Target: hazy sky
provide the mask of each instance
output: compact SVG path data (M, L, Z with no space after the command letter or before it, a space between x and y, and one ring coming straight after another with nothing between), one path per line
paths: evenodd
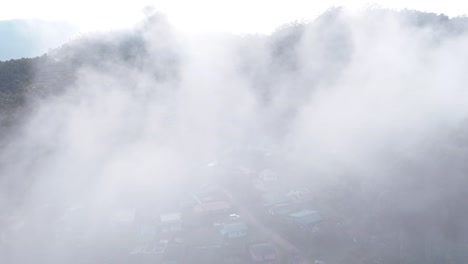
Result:
M117 28L131 26L142 18L143 14L142 9L146 6L153 6L157 9L166 13L173 24L181 30L193 32L202 31L227 31L239 33L248 32L269 32L281 24L297 19L311 19L331 6L347 6L353 9L357 9L367 5L378 5L391 8L407 8L446 14L450 16L462 15L468 12L468 2L457 0L434 1L428 0L379 0L375 1L357 0L333 0L329 1L295 0L280 1L276 0L198 0L136 0L128 1L116 0L112 1L106 0L82 0L78 1L50 0L37 1L33 0L17 0L4 2L0 11L0 20L23 18L37 18L51 20L64 20L79 25L84 31Z

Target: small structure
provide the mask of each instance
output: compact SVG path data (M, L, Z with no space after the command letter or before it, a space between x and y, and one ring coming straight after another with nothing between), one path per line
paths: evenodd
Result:
M145 255L161 255L165 250L167 246L169 241L165 240L159 240L161 241L148 243L138 247L134 248L131 252L132 255L136 255L140 254Z
M233 223L224 223L220 231L221 235L225 238L229 239L233 239L237 238L244 237L247 235L248 230L248 226L243 222L237 222Z
M236 214L230 214L229 217L230 220L236 220L240 219L240 215Z
M287 217L288 221L302 229L311 230L318 224L323 221L323 219L321 215L316 211L306 210L302 210L297 212L289 214Z
M181 215L180 213L173 213L169 214L165 214L160 216L160 222L161 232L165 233L174 232L178 232L182 230L182 226Z
M281 203L283 204L278 204L271 207L269 210L270 215L277 216L285 216L287 215L298 211L298 206L294 204L288 203Z
M290 201L286 195L282 193L278 192L266 192L261 195L261 198L263 206L268 207L274 206L275 205L289 203Z
M288 190L287 197L293 201L298 202L304 202L310 200L312 200L312 192L307 188L296 188L298 189L293 189L289 191Z
M194 212L200 214L210 215L217 214L225 214L231 209L231 205L229 201L229 197L222 191L215 188L211 188L211 189L203 191L194 196L196 203L193 208Z
M226 201L212 201L208 202L205 202L197 204L193 208L195 213L206 214L213 214L224 213L228 212L231 208L230 204Z
M254 244L249 246L249 254L252 262L257 263L272 263L276 261L277 259L277 253L275 248L272 244L267 242L268 243L262 243Z
M256 189L263 192L268 190L278 185L279 184L277 179L274 173L270 170L266 169L259 173L258 177L253 180L253 184Z

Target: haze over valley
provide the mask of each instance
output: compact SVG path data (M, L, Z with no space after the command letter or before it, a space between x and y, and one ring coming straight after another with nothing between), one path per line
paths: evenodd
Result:
M271 33L242 34L223 32L185 32L175 27L163 13L148 8L142 20L132 27L79 34L39 56L0 61L0 263L16 264L39 263L312 263L316 264L467 263L468 259L468 163L468 74L468 18L403 9L399 10L371 7L352 12L345 8L331 8L311 21L300 20L280 25Z

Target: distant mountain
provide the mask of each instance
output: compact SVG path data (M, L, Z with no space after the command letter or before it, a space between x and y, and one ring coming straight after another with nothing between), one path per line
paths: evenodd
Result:
M8 20L6 21L0 21L0 60L4 60L17 59L25 57L33 57L41 55L45 53L51 48L55 48L69 41L72 36L78 32L78 28L71 24L64 22L56 22L40 20Z

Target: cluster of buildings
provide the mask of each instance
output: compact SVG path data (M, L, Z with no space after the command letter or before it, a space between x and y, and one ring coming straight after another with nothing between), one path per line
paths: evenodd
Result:
M82 263L91 263L97 259L102 263L162 263L166 264L197 263L257 263L261 264L272 263L284 263L291 264L308 263L298 255L294 246L295 242L283 237L277 229L294 230L299 233L307 233L313 235L324 221L323 215L309 207L310 191L305 188L288 189L281 191L277 189L274 177L261 174L252 178L250 190L242 190L214 184L209 184L166 199L160 199L156 205L145 205L140 208L100 209L83 206L68 207L64 210L55 209L51 206L40 209L38 215L33 217L34 221L27 222L15 221L18 226L2 234L1 239L5 241L24 233L24 241L32 239L33 230L44 230L38 237L50 237L49 242L68 249L72 247L78 259L84 255ZM254 199L244 202L246 192L255 192ZM40 215L44 215L44 221L40 220ZM274 221L275 225L265 223ZM45 229L43 223L48 223ZM32 225L37 224L37 228Z
M254 210L239 200L245 194L241 191L213 185L204 186L180 199L182 202L175 203L156 214L151 210L145 213L136 213L135 222L139 228L140 240L130 252L135 263L306 263L291 252L295 243L288 241L277 241L286 239L277 234L276 226L288 230L293 229L300 233L307 233L311 235L319 230L320 226L325 220L319 212L308 207L307 202L311 195L309 189L301 188L279 192L270 187L276 181L271 178L259 176L252 180L253 189L259 198L251 203L257 205ZM264 224L263 220L266 216L278 224L272 227ZM285 247L283 242L291 244L289 248Z
M256 230L251 224L240 212L239 208L234 204L233 200L227 192L218 187L206 187L189 194L190 199L183 198L184 202L180 203L161 211L157 214L149 213L137 213L134 220L138 227L141 236L134 248L129 252L135 263L262 263L272 263L278 260L280 253L274 244Z

